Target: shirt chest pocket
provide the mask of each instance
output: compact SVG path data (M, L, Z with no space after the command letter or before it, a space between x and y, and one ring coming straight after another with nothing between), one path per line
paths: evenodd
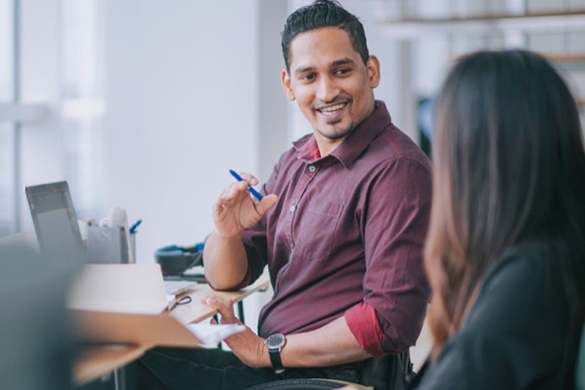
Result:
M343 209L343 205L329 202L322 202L324 203L312 204L295 216L295 220L299 222L293 227L295 239L295 249L301 252L304 258L313 259L326 257L330 256L335 239L340 239L337 236L341 217Z

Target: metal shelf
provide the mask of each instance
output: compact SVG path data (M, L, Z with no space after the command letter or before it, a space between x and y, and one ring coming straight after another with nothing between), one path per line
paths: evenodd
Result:
M564 70L569 71L581 71L585 70L585 54L577 53L579 54L551 54L543 53L544 56L552 62L558 64L558 66Z
M585 63L585 54L578 53L580 54L546 54L546 57L552 61L554 61L560 63Z
M412 38L426 34L447 33L482 33L498 31L507 31L518 30L525 31L536 30L540 31L551 30L585 29L585 8L567 11L529 12L518 14L497 14L473 15L465 17L439 18L407 18L397 19L389 17L377 17L378 21L387 35L398 38Z

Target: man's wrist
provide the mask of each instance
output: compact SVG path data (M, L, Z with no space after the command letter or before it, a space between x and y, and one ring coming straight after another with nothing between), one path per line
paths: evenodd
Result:
M216 228L215 228L213 232L213 237L214 235L216 239L224 241L229 241L236 240L241 241L244 231L245 230L242 230L236 233L232 234L225 234L221 232Z
M286 337L282 334L276 333L269 336L265 341L265 345L270 359L271 365L274 369L277 374L284 372L284 367L282 362L281 353L282 350L286 344Z

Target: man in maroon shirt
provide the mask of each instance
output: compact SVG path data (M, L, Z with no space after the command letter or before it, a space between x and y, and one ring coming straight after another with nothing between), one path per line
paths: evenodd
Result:
M368 53L363 27L357 18L332 1L320 0L289 15L282 37L286 68L281 74L286 97L296 102L314 131L297 141L281 158L263 189L263 200L251 198L247 184L259 184L255 177L242 172L245 181L235 182L223 192L213 207L214 231L206 242L204 254L205 271L208 282L217 290L237 289L250 283L268 266L275 295L261 311L258 336L250 328L225 340L233 352L154 350L141 361L168 387L185 386L191 381L210 389L243 389L251 385L283 378L306 377L327 377L375 384L362 371L374 358L402 354L394 378L382 382L402 384L409 368L408 348L414 344L422 326L429 292L422 265L422 248L428 221L431 196L431 169L429 160L411 140L393 125L384 103L374 99L373 89L379 84L380 72L378 59ZM237 322L230 302L211 296L206 303L218 308L224 323Z

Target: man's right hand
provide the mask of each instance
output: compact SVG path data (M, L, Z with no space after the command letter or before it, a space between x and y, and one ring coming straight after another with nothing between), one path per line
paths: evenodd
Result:
M246 252L241 238L244 230L252 226L260 220L267 210L276 204L278 197L273 194L264 196L261 201L255 203L247 189L248 182L252 185L257 184L258 180L249 174L242 174L244 181L232 183L221 195L213 206L212 215L215 226L214 232L210 235L205 244L204 251L205 275L210 285L214 288L220 290L227 290L235 288L241 284L245 277L249 266Z
M257 178L247 173L240 174L245 181L235 182L225 189L213 206L212 215L215 226L215 232L219 237L226 238L238 236L242 234L244 230L252 226L259 221L266 211L276 204L278 198L275 194L265 195L261 201L255 202L248 191L247 184L256 185L258 182Z

